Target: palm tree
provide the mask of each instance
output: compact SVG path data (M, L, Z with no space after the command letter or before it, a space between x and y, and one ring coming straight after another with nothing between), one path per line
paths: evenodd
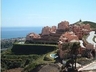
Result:
M68 50L69 48L69 44L70 43L66 42L62 44L62 48L63 52L64 50Z
M76 62L78 51L78 50L80 47L80 43L78 42L74 42L70 44L73 44L71 45L70 46L72 58L75 62L75 70L76 68ZM73 65L72 64L72 66L73 66Z
M78 42L71 42L70 44L71 54L75 54L73 55L78 54L78 50L80 47L80 43Z

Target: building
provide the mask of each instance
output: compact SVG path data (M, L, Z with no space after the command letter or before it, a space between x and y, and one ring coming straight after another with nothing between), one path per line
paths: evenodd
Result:
M66 58L69 56L67 52L69 51L67 50L62 50L63 47L62 46L63 43L73 42L76 41L74 42L79 42L78 36L76 36L74 32L70 31L72 32L66 32L60 36L58 44L59 51L59 55L61 59Z
M64 30L69 29L69 22L67 21L63 21L58 24L58 29L63 29Z
M71 27L70 27L73 32L77 35L79 39L83 39L81 38L85 35L88 35L91 29L90 30L90 25L88 24L84 25L86 24L82 24L78 25L79 24L75 25L71 25Z
M34 39L40 39L42 37L38 34L32 33L29 33L26 37L26 41L32 41Z
M42 29L41 35L49 35L50 33L51 28L48 26L47 26L43 28Z

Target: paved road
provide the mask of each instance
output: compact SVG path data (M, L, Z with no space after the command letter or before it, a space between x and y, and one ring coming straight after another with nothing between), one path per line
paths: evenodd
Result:
M95 42L94 43L93 38L95 35L95 31L91 31L89 36L86 38L88 39L86 39L88 43L94 44Z
M82 68L79 69L79 71L82 70L80 71L84 71L88 70L86 71L91 70L89 71L94 70L96 70L96 61L93 62L87 65L82 67Z

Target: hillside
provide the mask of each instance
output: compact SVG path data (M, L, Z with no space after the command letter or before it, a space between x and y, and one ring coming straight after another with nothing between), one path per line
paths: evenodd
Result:
M90 24L91 28L96 28L96 23L95 22L87 21L83 21L82 23L86 24Z
M73 23L76 24L90 24L91 28L96 28L96 23L95 22L87 21L81 21L80 19L80 21Z

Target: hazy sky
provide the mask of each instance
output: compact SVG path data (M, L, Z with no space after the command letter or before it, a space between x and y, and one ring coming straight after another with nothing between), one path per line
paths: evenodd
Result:
M2 26L5 27L5 26L8 27L17 26L15 27L22 26L49 26L56 25L56 27L58 23L65 20L69 21L69 23L73 23L79 20L80 19L84 21L86 20L96 22L96 0L2 0L1 2L2 6L1 4L2 11L0 12L2 12L1 16L2 22Z

